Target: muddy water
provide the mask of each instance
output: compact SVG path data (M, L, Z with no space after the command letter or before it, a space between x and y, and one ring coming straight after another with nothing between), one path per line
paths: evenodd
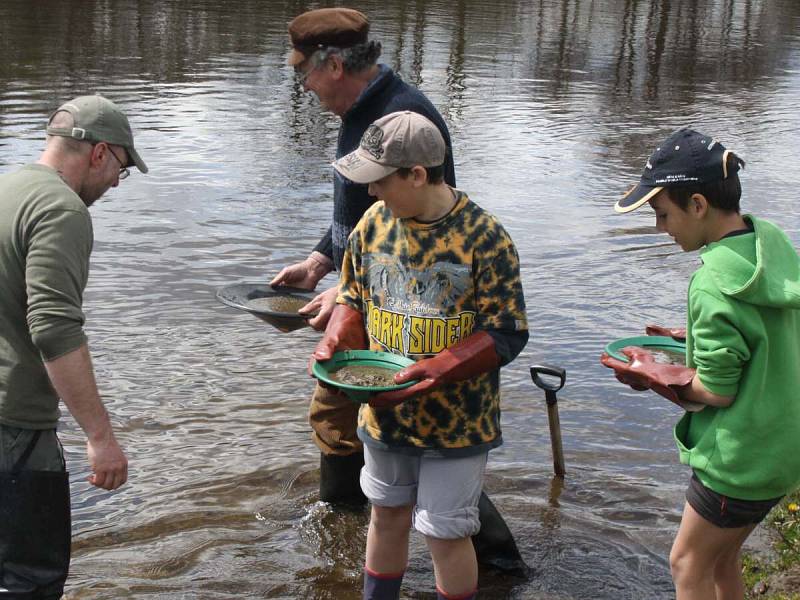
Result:
M87 325L101 388L131 460L130 483L113 495L88 486L84 445L73 421L67 418L61 430L72 474L75 542L69 598L357 598L367 514L337 513L317 501L317 458L304 417L312 384L305 374L305 360L319 337L308 328L283 334L266 323L215 302L214 289L231 282L265 280L284 265L306 255L330 223L333 157L338 121L299 88L286 65L285 24L306 4L185 0L5 0L0 7L0 172L37 158L45 115L70 96L100 91L126 107L151 174L132 176L92 208L96 237L91 278L86 298ZM797 243L800 229L794 186L800 124L796 107L800 83L800 6L791 0L674 0L657 3L606 0L386 1L357 4L371 16L374 36L384 43L383 60L427 93L451 125L459 186L504 221L520 252L533 336L524 353L503 374L504 446L491 454L486 488L506 516L534 576L526 582L482 573L483 598L672 598L666 555L679 518L688 471L678 465L670 429L680 412L658 396L627 391L596 360L608 340L641 334L645 323L682 324L687 277L698 263L656 232L648 210L617 218L610 209L616 197L636 180L653 145L684 123L715 134L746 159L744 207L781 224ZM564 483L552 479L544 395L531 384L528 368L539 362L567 368L567 386L558 394L568 474ZM424 544L414 536L405 597L432 598L433 583Z

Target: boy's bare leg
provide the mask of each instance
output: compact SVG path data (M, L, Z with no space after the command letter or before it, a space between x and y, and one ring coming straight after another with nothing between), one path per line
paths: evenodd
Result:
M741 556L741 548L747 538L756 526L752 525L734 530L739 532L739 539L733 542L727 550L720 555L714 570L716 596L717 600L740 600L744 598L745 592L744 582L742 577Z
M468 594L475 591L477 587L478 571L477 560L471 538L451 539L439 539L426 536L426 541L432 556L437 587L448 594L456 596Z
M739 560L739 552L744 542L756 525L730 529L717 527L700 516L690 505L686 502L678 533L670 554L670 565L676 589L676 600L741 600L744 596L744 588Z
M366 566L370 571L383 574L395 574L405 571L408 559L409 534L412 522L412 516L413 506L391 507L383 507L373 505L367 538L366 561Z

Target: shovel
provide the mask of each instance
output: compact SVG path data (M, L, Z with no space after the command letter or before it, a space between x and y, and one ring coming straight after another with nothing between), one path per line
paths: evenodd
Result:
M556 392L563 387L566 377L566 372L563 368L540 365L530 367L531 376L535 385L545 391L554 467L555 475L564 477L565 469ZM560 381L549 383L542 379L542 375L556 377Z

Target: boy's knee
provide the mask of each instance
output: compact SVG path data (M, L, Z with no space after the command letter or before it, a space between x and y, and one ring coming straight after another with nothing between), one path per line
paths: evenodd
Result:
M408 530L411 525L411 520L412 506L387 507L372 505L371 524L372 526L382 531L397 530Z
M669 557L670 570L673 580L677 585L690 581L695 577L695 572L701 567L698 563L698 557L690 549L673 545Z
M670 550L669 559L670 570L674 579L677 572L683 571L686 564L689 560L688 553L684 552L681 548L679 548L674 544Z

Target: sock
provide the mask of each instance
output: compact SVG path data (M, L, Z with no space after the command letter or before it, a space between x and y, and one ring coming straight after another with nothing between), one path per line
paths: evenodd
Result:
M437 600L475 600L477 596L477 589L471 592L463 594L457 595L448 594L443 591L437 586L436 590L437 592Z
M398 600L399 594L404 572L389 574L383 574L372 571L365 566L364 575L363 600Z

